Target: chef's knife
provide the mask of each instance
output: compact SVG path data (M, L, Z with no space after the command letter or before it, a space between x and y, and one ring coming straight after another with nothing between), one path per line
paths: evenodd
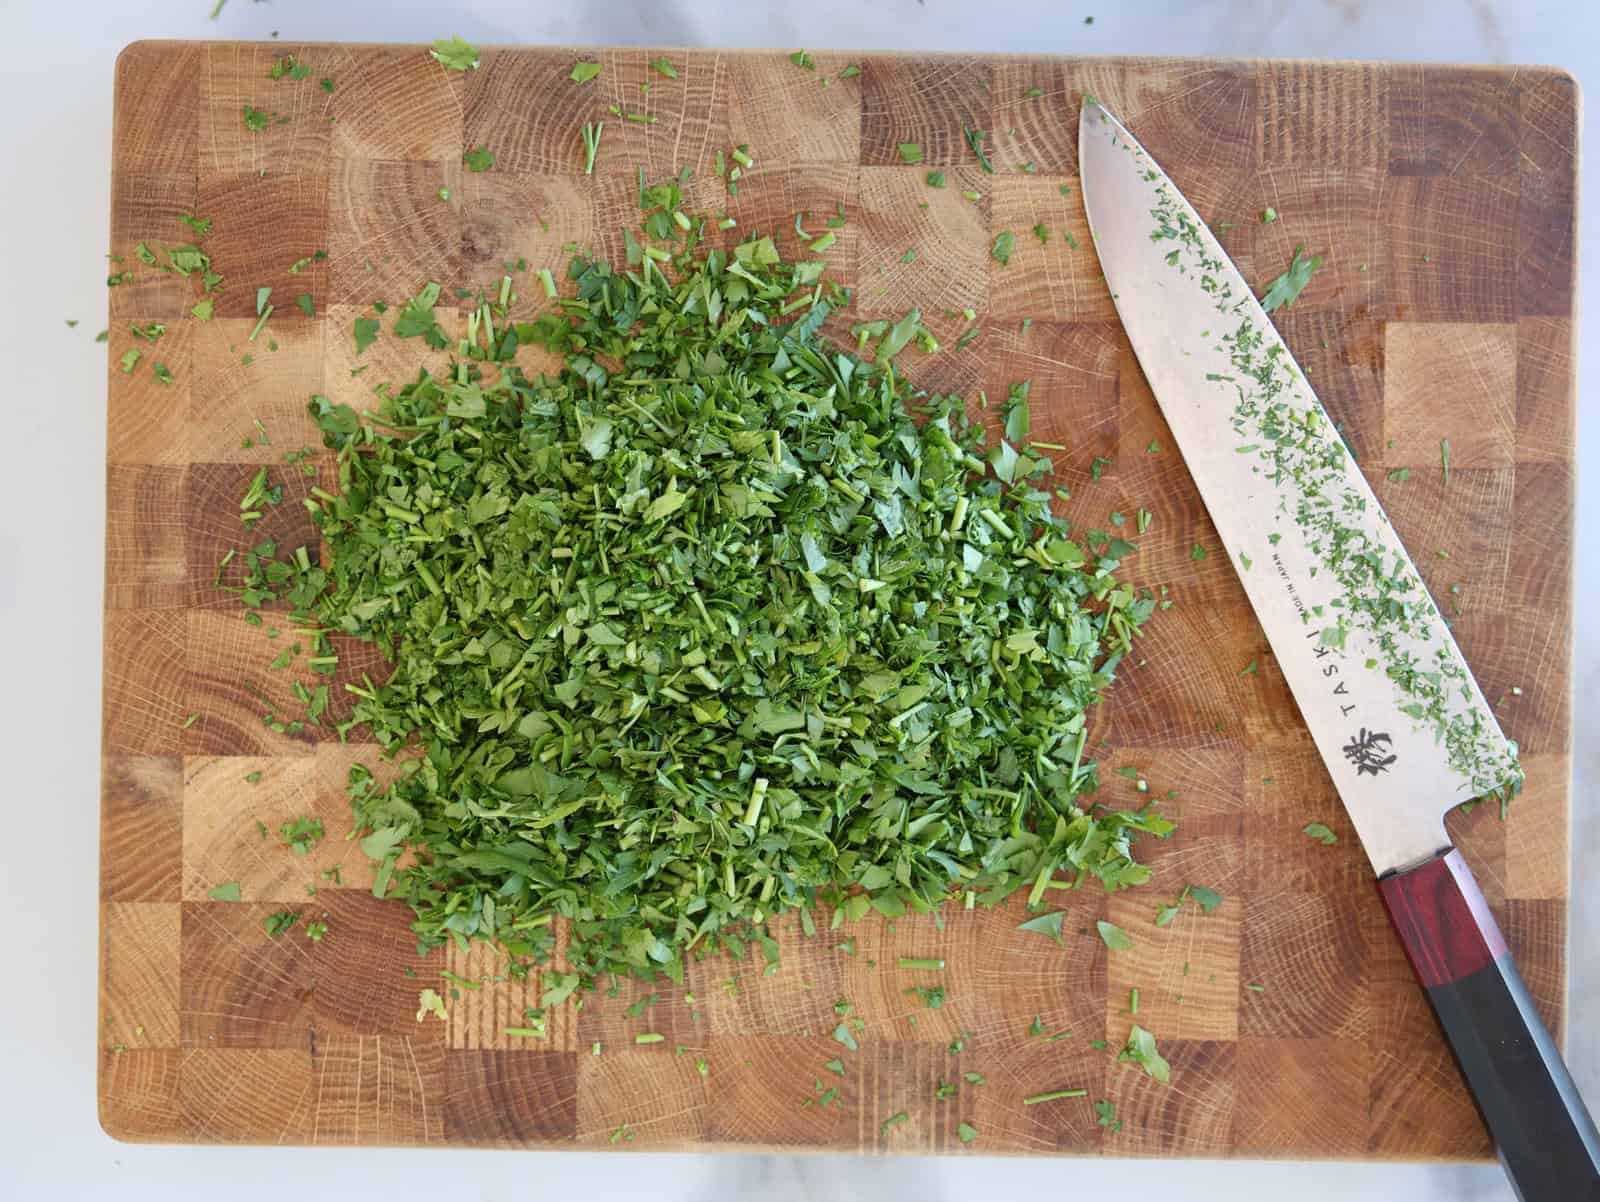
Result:
M1374 868L1384 904L1468 1081L1519 1196L1527 1202L1586 1202L1600 1198L1600 1137L1513 963L1501 933L1461 854L1449 845L1442 817L1451 805L1519 786L1516 747L1505 738L1427 590L1356 463L1259 302L1194 209L1128 131L1097 102L1086 97L1080 114L1079 153L1083 198L1102 269L1129 339Z

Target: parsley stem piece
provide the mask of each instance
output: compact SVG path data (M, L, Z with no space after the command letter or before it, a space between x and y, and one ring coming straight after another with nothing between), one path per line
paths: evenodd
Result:
M584 170L586 175L592 174L604 127L603 121L594 123L586 123L582 128L582 135L585 151L585 166Z
M1036 1094L1023 1098L1023 1105L1033 1105L1061 1099L1077 1098L1086 1096L1088 1091L1084 1089L1063 1089Z
M897 962L897 966L901 969L930 970L942 970L946 967L944 959L900 957Z

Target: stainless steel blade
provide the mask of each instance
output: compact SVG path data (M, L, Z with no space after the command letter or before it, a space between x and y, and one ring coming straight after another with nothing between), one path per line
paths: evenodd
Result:
M1101 105L1086 98L1080 117L1079 156L1084 203L1102 268L1128 336L1326 765L1378 873L1418 863L1447 845L1442 816L1447 807L1520 780L1515 746L1505 738L1417 571L1354 460L1272 323L1209 229L1149 155Z

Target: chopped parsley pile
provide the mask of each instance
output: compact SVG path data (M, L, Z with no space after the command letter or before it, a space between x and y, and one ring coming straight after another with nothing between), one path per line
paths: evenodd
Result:
M1154 810L1092 807L1097 768L1085 751L1087 716L1156 603L1114 579L1123 541L1079 542L1049 507L1048 461L1025 443L987 440L956 398L918 393L893 360L921 331L915 314L878 332L873 362L827 345L818 330L848 295L823 281L821 259L785 262L769 236L725 250L702 242L709 222L682 216L678 183L641 191L646 247L629 234L626 267L574 258L568 294L532 324L510 320L511 277L478 301L450 371L379 392L370 418L317 396L310 409L339 460L338 492L315 490L307 501L329 554L262 543L241 559L245 603L287 602L330 672L343 637L375 642L393 667L386 677L345 685L348 713L319 690L306 721L369 729L403 769L389 788L358 765L348 785L362 848L380 866L374 892L407 900L422 945L492 938L522 961L549 959L553 917L571 920L570 965L587 979L606 971L681 979L686 957L759 939L776 913L830 903L835 919L930 910L955 897L985 903L1090 877L1112 889L1146 880L1132 843L1171 830ZM559 376L529 378L512 360L529 343L561 355ZM431 284L404 312L433 343ZM1007 430L1026 432L1027 387L1011 397Z

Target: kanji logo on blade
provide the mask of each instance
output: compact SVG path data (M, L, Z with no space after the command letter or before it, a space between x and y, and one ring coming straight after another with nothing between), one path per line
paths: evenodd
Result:
M1397 756L1391 752L1392 738L1388 733L1369 731L1364 727L1342 748L1344 756L1356 767L1358 775L1368 774L1376 776L1385 771L1396 762Z

